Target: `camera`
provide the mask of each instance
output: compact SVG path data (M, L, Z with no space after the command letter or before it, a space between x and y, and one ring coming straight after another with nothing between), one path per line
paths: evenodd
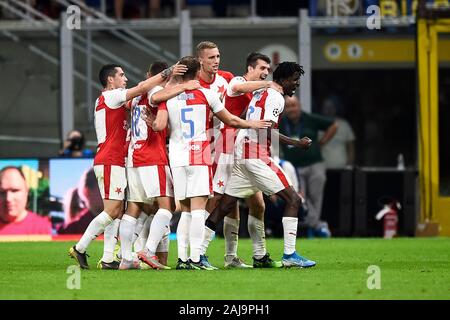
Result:
M70 145L67 147L72 151L78 151L83 149L84 143L84 139L82 136L78 136L70 139L67 141L70 141Z

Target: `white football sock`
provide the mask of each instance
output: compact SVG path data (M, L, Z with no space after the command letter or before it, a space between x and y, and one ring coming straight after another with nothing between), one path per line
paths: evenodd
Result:
M92 220L79 241L75 247L78 252L84 253L91 242L97 237L104 232L105 228L114 220L104 211L103 211Z
M290 217L283 217L282 220L284 236L284 254L291 254L295 252L296 243L296 239L298 223L298 218Z
M132 243L134 244L142 230L146 221L148 217L148 215L143 212L142 211L137 220L137 221L133 235L132 239Z
M154 214L152 214L148 216L138 237L134 243L134 250L135 252L139 252L145 249L145 245L147 241L151 224L154 217Z
M204 238L202 242L201 249L201 255L205 255L209 246L210 243L214 237L215 233L215 231L211 230L209 227L205 226L205 231Z
M104 262L109 263L113 261L114 259L114 250L117 242L118 236L119 224L120 226L121 219L116 219L106 227L104 231L104 249L103 256L101 260Z
M148 254L151 256L155 256L158 245L166 232L170 229L170 222L172 217L172 213L165 209L159 209L156 213L153 219L152 223L150 227L149 236L146 245L147 250L148 248Z
M225 240L225 251L227 259L232 259L237 256L238 239L239 231L239 226L240 220L227 217L225 216L223 226L223 232Z
M253 252L253 257L259 259L263 258L266 253L265 229L264 225L264 221L258 219L252 215L248 215L248 229L250 236L252 240Z
M189 233L191 221L191 212L182 212L178 224L176 234L177 238L178 254L178 258L185 262L188 260L189 237Z
M170 227L169 229L163 236L156 250L156 252L162 252L160 253L167 252L167 253L169 252L170 240Z
M191 221L189 233L190 257L191 261L198 262L200 261L201 249L202 243L204 239L205 229L205 210L192 210L191 213Z
M124 214L121 221L119 231L121 243L121 248L122 258L128 261L132 261L132 238L136 225L137 219L127 214Z

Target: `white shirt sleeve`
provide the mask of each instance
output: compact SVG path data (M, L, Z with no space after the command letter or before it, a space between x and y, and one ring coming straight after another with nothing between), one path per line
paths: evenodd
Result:
M201 89L204 94L213 113L215 113L219 112L224 109L224 105L220 98L219 94L211 90L207 89Z
M283 97L280 93L273 89L269 88L268 91L268 95L265 102L265 111L263 119L266 120L271 120L276 123L278 123L278 119L280 114L283 112L285 102Z
M355 140L355 136L353 131L351 127L347 121L343 119L339 119L338 122L338 132L339 130L344 133L344 138L346 142L353 141Z
M245 78L241 76L236 76L238 77L234 77L229 83L227 87L227 96L232 97L240 96L244 94L243 93L239 93L232 90L233 85L246 82Z
M159 91L163 90L164 88L160 86L156 86L149 90L148 93L147 98L148 96L148 101L149 105L153 108L158 108L158 105L153 104L151 103L151 99L152 95Z
M112 109L116 109L122 106L126 101L126 95L127 89L125 89L119 88L121 89L108 90L103 92L104 99L105 103L108 107Z

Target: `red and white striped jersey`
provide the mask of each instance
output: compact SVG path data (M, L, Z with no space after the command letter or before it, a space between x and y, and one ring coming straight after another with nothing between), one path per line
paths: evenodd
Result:
M235 84L242 83L247 81L244 77L240 76L236 76L229 83L225 96L224 103L225 108L232 114L238 117L240 117L242 113L247 107L251 101L252 95L249 93L237 93L232 90L232 86ZM217 153L216 158L220 152L231 154L233 153L235 136L237 129L222 123L221 130L221 135L217 141L215 149Z
M218 93L222 101L225 95L229 81L233 78L233 74L229 72L225 71L219 70L217 74L215 74L213 79L212 82L207 82L200 78L199 80L200 84L203 88L210 89Z
M186 91L171 99L160 104L159 109L168 111L170 128L171 130L169 144L169 159L171 167L177 167L195 165L211 165L210 137L208 135L208 131L210 127L209 117L211 112L216 113L223 110L224 106L216 92L203 88L196 90Z
M279 116L284 109L285 100L282 94L271 88L254 91L252 99L249 104L246 115L246 120L270 120L276 123L275 129L278 127ZM259 159L266 160L270 155L270 148L271 142L266 129L262 130L252 129L241 129L238 134L236 141L235 154L237 159Z
M213 80L209 83L200 78L199 80L200 84L203 88L209 89L213 91L218 93L221 101L223 101L226 93L229 81L233 78L233 74L227 71L219 70L214 76ZM210 127L214 129L214 139L213 141L218 139L219 135L219 131L223 124L219 119L214 117L211 121Z
M133 99L131 105L131 137L128 150L127 167L137 167L159 165L168 165L168 162L166 146L166 129L158 132L153 131L152 128L148 127L142 116L146 107L150 107L152 114L156 117L158 106L150 103L151 96L164 88L157 86L147 93Z
M95 127L98 143L97 152L94 161L94 165L110 165L125 166L126 148L127 122L126 118L127 114L125 105L127 89L114 89L104 91L96 101L94 117Z
M232 86L236 84L243 83L247 81L244 76L237 76L232 79L228 85L224 101L225 107L229 112L236 116L240 117L240 116L244 110L249 104L252 98L252 93L237 93L232 90ZM224 124L224 127L232 128Z

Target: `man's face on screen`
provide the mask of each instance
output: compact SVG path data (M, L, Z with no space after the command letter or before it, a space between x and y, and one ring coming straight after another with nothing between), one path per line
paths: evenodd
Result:
M3 222L13 222L26 212L26 207L28 195L28 190L25 181L18 171L14 169L7 169L0 177L0 217Z
M98 185L95 185L91 186L86 186L83 191L88 202L88 207L91 212L95 215L96 215L103 211L104 206L103 205L103 200L99 190Z

